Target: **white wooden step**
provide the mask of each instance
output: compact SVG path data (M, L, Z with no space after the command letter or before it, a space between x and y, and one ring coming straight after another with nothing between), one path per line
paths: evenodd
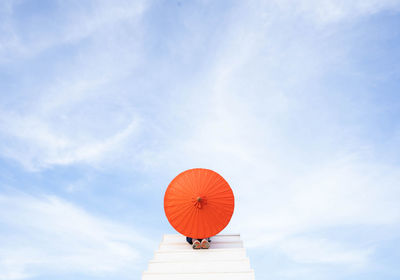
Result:
M156 251L154 256L154 260L161 261L166 261L189 260L217 260L242 259L246 257L246 253L245 248L232 248L230 249L226 249L204 250L200 250L193 254L193 250L183 250L165 251L167 250L160 251Z
M212 261L194 261L162 262L150 261L148 268L148 271L154 271L166 273L180 272L181 273L200 273L204 271L211 272L246 272L250 270L250 264L248 258L244 259L234 260Z
M215 273L173 273L169 274L161 273L154 273L144 272L143 275L142 280L253 280L255 279L254 275L254 271L247 272L239 272L231 273L233 272Z

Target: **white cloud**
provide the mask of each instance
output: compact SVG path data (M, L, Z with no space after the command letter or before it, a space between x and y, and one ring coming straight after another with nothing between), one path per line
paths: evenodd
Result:
M117 153L121 152L120 148L122 144L136 134L139 123L137 117L132 120L125 126L115 131L115 127L106 129L110 135L99 137L93 134L93 129L100 123L89 124L89 128L77 119L73 120L74 124L74 129L60 130L60 123L52 119L54 115L43 118L36 116L21 116L14 113L2 113L0 117L2 123L1 128L4 144L1 150L4 155L20 162L28 169L33 170L55 165L65 165L82 162L95 164L95 162L103 159L113 153ZM89 121L95 121L93 118Z
M364 16L369 16L384 11L399 10L400 6L400 1L396 0L359 0L353 1L339 0L314 0L292 1L287 1L274 1L274 4L278 6L282 11L291 13L293 15L303 16L313 21L314 23L322 25L339 22L343 20L354 20Z
M70 64L65 64L51 77L51 81L25 94L26 99L14 108L2 108L0 134L4 143L0 149L2 154L21 163L28 169L37 170L55 165L61 165L83 162L95 164L109 159L110 151L123 150L139 157L138 151L132 150L133 144L122 145L138 136L139 125L143 120L135 106L136 97L146 103L146 97L139 92L130 97L120 88L114 86L136 67L144 67L145 62L140 54L145 50L141 47L142 33L138 25L147 7L141 2L132 5L128 0L117 4L99 3L83 6L76 2L79 12L67 10L60 20L61 36L41 34L30 43L41 45L41 52L50 46L81 40L89 36L93 39ZM242 139L240 145L258 140L251 136L258 129L271 131L269 135L279 132L281 127L272 119L292 117L291 110L302 102L292 96L291 87L299 86L298 93L312 79L317 80L326 64L336 61L346 61L346 48L324 48L298 36L295 32L287 32L288 19L298 14L311 14L313 18L330 21L342 20L348 14L366 15L395 7L398 1L361 1L351 2L317 1L281 2L273 4L264 4L256 2L244 9L232 10L247 18L246 23L231 20L225 23L227 31L215 51L218 55L211 67L194 80L184 81L174 87L188 93L181 103L173 99L164 101L166 107L156 111L160 119L169 119L171 114L178 114L181 120L176 126L185 125L196 126L196 130L188 137L170 145L185 146L190 150L194 147L188 138L193 137L194 142L203 134L229 126L232 138ZM240 152L236 144L227 144L226 138L205 140L207 144L229 152L234 150L249 162L257 150ZM161 158L157 149L141 151L142 163L147 164L146 156ZM275 141L265 134L258 141L267 140L266 145L275 145ZM13 11L13 4L9 4L6 13L11 18ZM37 49L29 43L24 43L27 49ZM244 119L234 118L239 114L247 115ZM290 39L295 37L296 44L290 44ZM240 136L246 132L250 137ZM199 108L199 104L210 108ZM237 111L225 109L229 106ZM264 156L271 156L272 150ZM112 152L117 157L122 154ZM247 122L255 124L248 127ZM158 72L156 65L153 72ZM150 117L145 122L152 122Z
M291 238L285 240L279 244L279 250L282 250L286 254L291 257L297 262L302 263L311 263L334 264L352 264L361 267L365 265L372 250L368 249L359 250L346 247L331 240L319 239L295 238Z
M53 13L44 14L46 9L39 11L32 11L30 19L32 24L23 24L24 29L20 30L15 23L20 19L16 14L18 9L26 4L24 1L5 1L2 5L2 15L3 19L0 28L4 31L0 37L0 61L10 61L10 59L30 58L50 48L64 44L69 44L78 42L89 37L94 37L105 30L109 31L113 29L113 26L122 22L136 23L146 9L144 1L123 1L114 1L112 4L106 1L89 1L84 4L79 1L71 1L67 3L57 2L57 8L52 11ZM23 16L21 20L26 20Z
M144 237L140 235L131 228L106 219L97 217L70 203L54 196L36 197L18 194L20 195L0 195L0 221L6 228L0 234L2 245L0 249L0 279L21 279L39 275L58 273L78 273L86 275L118 275L135 272L137 262L140 258L140 250L149 249L151 243Z
M122 153L126 142L135 138L140 130L141 119L137 109L125 100L124 96L126 89L117 86L119 80L123 80L139 64L140 58L138 54L141 47L135 40L140 37L141 31L136 26L144 11L144 3L124 1L110 5L106 3L91 3L95 7L81 5L79 1L74 4L79 7L78 11L66 9L60 18L59 30L56 35L39 32L35 39L22 44L33 58L55 45L64 45L90 37L81 48L71 48L73 55L58 58L55 64L51 64L52 69L48 70L40 69L47 78L36 77L37 80L42 80L27 88L21 87L16 101L14 98L16 93L4 95L0 107L0 153L4 156L15 160L30 170L39 170L56 165L65 165L77 163L87 163L95 165L99 162L111 160ZM24 54L21 58L10 56L6 59L25 59L29 65L31 59ZM8 4L7 15L12 18L14 4ZM21 85L26 77L26 73L21 73ZM127 28L121 29L121 24L126 24ZM17 53L19 48L11 47ZM40 68L44 65L35 65Z

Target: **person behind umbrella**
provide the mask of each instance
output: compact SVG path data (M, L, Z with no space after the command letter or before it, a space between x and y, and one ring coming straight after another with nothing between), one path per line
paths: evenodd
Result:
M185 171L176 176L167 187L164 197L164 210L168 220L175 230L185 236L188 243L192 245L193 249L210 248L209 238L221 232L228 224L232 216L234 209L234 197L233 192L229 185L223 177L214 171L202 168L193 168Z
M211 240L210 238L200 239L194 239L190 237L186 237L186 241L190 244L191 244L193 249L208 249L210 246L209 242L211 242Z

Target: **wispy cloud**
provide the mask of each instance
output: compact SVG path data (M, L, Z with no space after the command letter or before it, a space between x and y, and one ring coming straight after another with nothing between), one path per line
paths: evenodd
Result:
M75 128L69 131L67 130L60 131L55 122L47 117L45 119L35 116L20 116L14 113L2 113L0 118L2 125L2 133L7 135L3 139L7 144L2 150L3 155L18 161L24 165L28 170L36 170L55 165L66 165L76 163L94 163L102 159L111 153L116 153L121 152L120 146L137 132L138 128L139 122L136 118L119 130L115 131L111 135L107 135L97 139L95 135L91 134L90 130L85 132L84 129L91 129L84 126L79 133L78 124L79 120L74 120L76 124Z
M118 276L129 271L133 273L136 269L135 265L140 257L140 251L148 246L148 240L133 229L119 224L104 218L94 216L83 209L55 196L36 197L22 194L0 195L0 219L4 230L1 232L2 245L0 249L0 279L19 279L28 278L36 275L64 273L68 274L81 273L88 275L106 275L111 272Z
M386 0L382 1L376 0L369 0L365 1L359 0L350 2L341 0L337 1L331 0L324 0L320 1L316 0L305 0L296 2L286 1L273 1L274 5L280 8L280 10L286 13L288 12L293 15L299 15L309 19L316 23L322 25L336 23L343 21L356 20L361 17L368 16L384 11L399 11L400 5L399 1L395 0Z
M134 3L127 1L120 1L116 2L112 5L106 1L90 1L83 4L79 1L72 1L68 3L57 3L57 5L45 7L46 6L31 7L26 1L11 1L2 2L2 11L1 15L3 19L0 25L4 32L0 38L0 61L6 62L12 59L16 60L21 59L30 58L37 55L51 48L67 44L74 44L84 39L96 37L105 30L109 31L116 24L120 24L124 21L134 23L140 18L146 7L144 1L135 1ZM19 16L25 13L29 13L29 17Z
M338 244L332 241L333 240L317 239L294 238L285 240L280 245L280 249L286 254L291 257L296 261L300 263L316 263L339 264L351 264L363 267L367 262L368 258L372 251L373 250L367 249L357 250L346 248L348 247L342 248L343 244Z
M88 6L76 2L73 6L59 7L54 11L34 11L32 15L33 21L37 20L38 25L31 27L24 23L20 24L30 30L18 30L18 37L27 36L26 41L20 43L26 51L21 54L6 55L9 60L12 56L14 62L25 61L28 68L36 60L45 59L52 47L65 46L71 50L71 55L60 54L39 76L36 72L30 73L38 82L26 88L21 86L17 95L3 93L3 100L0 110L0 135L2 142L0 149L3 155L19 162L29 170L38 170L55 165L63 165L77 163L93 163L103 160L111 153L116 153L125 141L138 133L140 120L139 111L128 103L124 104L121 89L116 86L119 80L124 80L137 66L139 59L138 54L140 47L130 36L115 36L114 32L122 33L141 37L137 26L145 6L138 2L134 4L126 2L111 5L94 3ZM56 34L43 32L42 14L47 12L57 24L57 30L53 30ZM11 22L20 19L17 15L26 3L9 3L6 14ZM23 85L26 68L22 67L17 71L22 78L16 80ZM83 40L87 40L82 48L75 47ZM125 21L128 27L123 30L120 27ZM37 33L34 38L30 38L29 32ZM12 50L17 52L20 48L13 46ZM58 9L63 11L58 17ZM5 37L4 44L10 41Z

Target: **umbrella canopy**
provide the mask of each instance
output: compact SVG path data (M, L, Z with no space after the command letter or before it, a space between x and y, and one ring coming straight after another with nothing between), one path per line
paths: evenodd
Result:
M194 238L207 238L215 235L224 229L231 219L234 209L234 196L232 190L229 185L221 175L209 169L196 168L185 171L176 176L169 185L164 196L164 208L167 218L170 223L177 231L186 236Z

